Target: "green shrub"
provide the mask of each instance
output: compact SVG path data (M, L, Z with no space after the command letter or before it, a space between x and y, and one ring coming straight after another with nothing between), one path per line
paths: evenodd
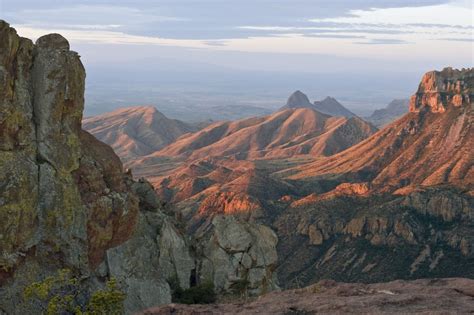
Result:
M82 315L100 315L105 314L118 315L123 314L123 302L125 298L124 293L119 289L115 280L111 279L107 281L105 290L98 290L90 294L81 290L78 279L72 276L71 270L64 269L58 271L57 275L48 277L41 281L33 283L26 287L24 291L24 299L35 307L41 309L44 314L49 315L65 314Z
M210 304L216 302L216 295L213 283L210 281L205 282L196 286L184 290L178 285L180 284L173 279L170 279L169 281L172 292L172 300L174 303L189 304Z
M103 314L112 315L119 315L124 313L123 304L124 299L125 301L125 295L118 287L115 279L110 279L106 284L106 290L99 290L93 293L90 298L87 308L87 315L99 315Z

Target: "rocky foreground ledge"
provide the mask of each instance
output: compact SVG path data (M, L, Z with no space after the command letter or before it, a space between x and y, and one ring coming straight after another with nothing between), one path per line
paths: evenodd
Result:
M249 314L298 314L302 315L311 314L413 314L467 314L474 313L474 280L459 278L451 278L449 279L428 279L409 281L399 280L387 283L373 284L357 284L339 283L328 280L323 281L303 289L269 293L249 303L242 303L207 305L186 305L172 304L147 310L139 315L161 315L174 314L178 315Z

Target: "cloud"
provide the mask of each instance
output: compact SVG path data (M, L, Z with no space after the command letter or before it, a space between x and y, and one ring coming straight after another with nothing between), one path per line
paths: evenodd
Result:
M474 38L470 37L472 38L438 38L434 40L447 41L464 42L474 42Z
M0 0L3 4L2 17L7 19L13 24L19 24L42 28L76 29L77 25L122 25L116 30L133 35L180 39L192 39L215 40L233 38L247 38L253 36L264 36L274 31L270 29L264 30L246 29L238 26L245 25L278 25L282 27L310 27L315 25L309 19L319 19L336 18L347 15L352 10L368 10L374 7L420 6L444 3L448 0L394 0L390 1L370 0L291 0L245 0L233 1L211 0L181 0L177 1L159 0L154 1L144 0L84 0L80 1L66 0L59 1L55 0Z
M31 0L3 0L4 5L2 13L23 36L36 38L46 33L56 32L64 34L72 43L88 44L162 46L169 46L181 48L231 52L304 54L322 54L356 58L413 59L422 54L426 47L437 43L433 39L455 38L460 39L468 37L473 25L466 25L466 14L472 13L472 9L448 4L444 1L418 1L342 0L338 1L320 0L242 0L238 2L217 0L186 0L174 1L164 0L150 1L140 0L132 1L84 0L77 6L77 1L67 0L59 1L43 0L40 6ZM451 45L429 49L430 56L424 58L451 58L454 50L466 55L466 41L459 40ZM445 16L438 18L441 10ZM419 15L415 19L411 11ZM385 46L390 45L390 52Z
M436 25L462 27L468 27L472 26L472 17L473 9L449 4L434 5L419 7L403 7L381 8L376 8L368 10L353 10L349 11L348 15L334 18L321 18L311 19L312 22L330 22L355 24L360 23L380 25L388 24L405 25L410 25L433 26L433 21L436 21Z
M387 38L383 39L379 38L374 38L376 39L368 39L368 41L364 42L355 42L355 44L368 45L393 45L406 44L410 44L410 42L404 40L396 39L391 39Z
M335 34L325 34L312 33L308 34L305 34L306 37L326 38L331 39L361 39L366 38L365 36L357 35L353 35Z
M410 31L406 30L381 27L374 25L369 26L371 27L364 28L360 25L356 25L344 23L340 23L338 24L334 24L330 27L290 27L268 26L244 26L244 28L250 30L263 31L265 30L275 32L286 32L291 31L300 33L304 34L314 32L316 31L320 33L353 33L376 34L401 34L414 33L414 31Z

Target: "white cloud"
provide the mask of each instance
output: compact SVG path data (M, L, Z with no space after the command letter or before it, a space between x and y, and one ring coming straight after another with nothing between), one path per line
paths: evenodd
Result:
M336 18L312 19L312 25L305 21L296 21L294 26L250 25L234 27L248 31L256 31L255 35L248 38L231 37L216 40L202 39L178 39L164 36L140 35L129 31L130 19L136 19L136 23L150 19L168 19L173 20L179 18L154 16L135 9L123 7L103 7L95 13L93 7L87 6L75 7L78 11L62 8L44 11L43 16L37 20L45 21L47 14L54 12L55 19L48 25L33 21L13 24L22 36L33 38L52 32L61 33L73 43L79 43L137 45L154 45L169 46L193 49L205 49L217 51L230 51L268 53L311 54L322 54L345 57L368 58L376 58L380 60L409 60L424 59L450 61L455 54L459 61L467 63L472 60L473 46L467 39L472 36L473 25L468 22L468 14L473 13L472 9L459 4L452 4L420 7L364 10L350 11L351 15ZM450 40L450 45L439 45L441 40ZM109 12L110 16L99 19L103 12ZM104 24L96 24L97 20Z
M157 45L195 48L204 48L211 47L203 41L197 40L188 40L170 39L155 37L132 35L121 32L98 30L90 30L54 29L56 28L46 29L36 28L26 25L13 25L17 30L20 35L28 38L35 39L49 33L59 33L65 37L71 42L80 43L97 43L114 44Z
M326 22L357 24L376 25L381 26L417 24L421 26L422 24L431 25L435 24L456 27L473 27L473 20L474 12L472 6L468 7L459 5L455 3L429 6L392 8L380 9L376 8L369 10L351 10L347 16L332 18L311 19L310 21L319 23Z

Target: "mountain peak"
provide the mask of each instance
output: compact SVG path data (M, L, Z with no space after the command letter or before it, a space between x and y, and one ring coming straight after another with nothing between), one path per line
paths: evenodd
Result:
M121 108L111 112L92 117L85 118L83 121L83 128L91 133L100 140L110 145L117 153L123 161L126 161L142 155L149 154L160 149L174 141L182 135L195 130L195 127L180 121L168 118L153 106L135 106L131 107Z
M286 105L285 108L312 108L312 104L309 100L308 96L299 90L297 90L289 97Z
M334 98L330 96L328 96L322 100L322 102L329 101L336 102L338 101Z
M456 107L467 106L474 100L474 68L457 70L459 69L445 68L441 71L431 71L425 74L422 79L417 91L410 99L410 112L418 112L425 107L429 107L432 112L444 113L448 107L452 106Z
M316 161L310 165L304 166L298 175L293 178L318 177L337 174L341 181L344 175L349 182L356 178L360 181L370 181L374 190L387 191L398 191L405 193L412 192L414 188L448 184L474 192L474 175L471 161L473 152L474 142L472 135L472 112L470 103L473 98L474 70L461 70L443 69L445 70L428 72L423 78L416 93L412 98L410 107L411 111L364 141L334 156ZM436 113L447 112L443 116Z
M333 116L341 116L348 117L348 118L356 116L355 114L350 111L346 108L334 98L329 96L327 96L327 97L320 101L315 101L313 107L315 109L325 114L327 114Z

